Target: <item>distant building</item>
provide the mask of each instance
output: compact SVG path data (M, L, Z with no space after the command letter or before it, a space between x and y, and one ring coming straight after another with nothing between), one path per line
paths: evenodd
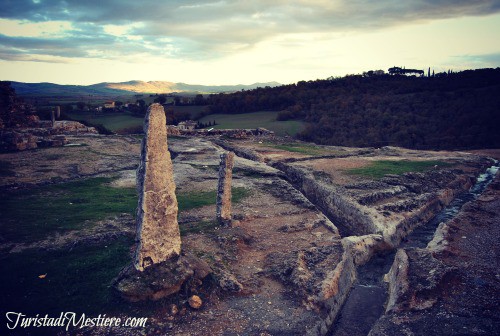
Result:
M114 109L115 107L115 102L113 101L106 101L104 104L104 108L107 109Z
M186 121L179 122L178 126L179 130L195 130L196 126L197 126L197 122L195 121L190 120L186 120Z

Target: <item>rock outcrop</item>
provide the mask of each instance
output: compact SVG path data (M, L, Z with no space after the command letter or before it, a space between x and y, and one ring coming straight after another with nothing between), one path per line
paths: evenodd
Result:
M220 156L221 160L219 168L218 190L217 192L216 217L218 222L224 224L230 223L231 219L231 194L232 172L234 160L234 155L233 151L228 153L225 153Z
M432 240L425 248L410 248L398 251L391 270L386 278L389 283L389 299L386 312L377 322L371 331L370 335L384 336L406 334L417 335L497 335L500 327L498 296L500 289L498 278L498 257L500 246L498 241L500 212L500 178L497 176L484 193L475 200L465 204L457 217L445 223L441 223Z
M178 206L176 198L172 164L167 144L167 136L165 112L161 104L154 104L149 107L145 120L145 136L142 143L141 156L141 162L137 172L139 199L137 214L137 238L138 244L134 264L137 270L142 271L149 266L160 263L180 254L181 246L179 227L177 220Z

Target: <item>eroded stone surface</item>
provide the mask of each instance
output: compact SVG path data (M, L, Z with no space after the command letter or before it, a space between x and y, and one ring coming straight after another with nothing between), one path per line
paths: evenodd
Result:
M137 178L139 197L137 216L137 238L138 244L134 262L136 269L141 271L150 265L162 262L180 254L181 246L180 234L177 219L178 210L172 164L167 144L166 120L163 107L159 104L154 104L149 107L145 120L145 136L142 143L141 156L141 162L137 172Z
M216 215L218 222L222 223L226 223L231 221L231 194L232 172L234 160L234 152L228 152L230 153L225 153L220 156L221 160L219 170L219 178L218 182Z
M498 297L500 286L498 280L498 257L500 246L498 242L500 213L500 179L497 175L495 180L477 200L465 204L457 217L439 227L432 242L425 248L411 248L397 253L405 258L397 258L389 275L391 294L386 314L381 317L372 330L370 335L386 336L403 334L420 335L496 335L500 327Z

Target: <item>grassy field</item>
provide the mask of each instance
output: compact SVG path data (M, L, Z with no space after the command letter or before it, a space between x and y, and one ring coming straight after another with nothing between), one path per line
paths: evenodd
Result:
M29 242L38 240L55 233L63 233L70 230L79 230L97 220L122 213L134 214L137 206L137 193L135 188L115 188L108 185L114 178L104 178L100 177L90 179L42 187L38 189L19 192L0 198L0 216L3 220L0 226L0 234L3 238L13 242ZM216 190L211 191L181 193L177 195L179 211L183 211L216 203ZM241 188L233 188L233 202L236 203L248 195L248 190Z
M132 129L141 130L144 120L140 117L134 117L130 112L106 112L102 114L96 115L93 112L83 111L74 112L76 111L67 113L68 116L73 119L79 121L86 121L95 124L101 124L106 128L116 133L122 133L128 129ZM191 119L195 118L202 112L205 107L203 106L175 106L174 109L175 113L188 113L191 115Z
M1 294L6 308L10 310L33 314L42 312L58 316L61 311L95 314L117 309L110 286L112 280L127 263L131 261L129 252L134 239L122 237L113 241L98 245L88 246L79 246L68 251L67 249L52 251L29 250L19 253L4 255L0 258L0 280L2 284Z
M143 118L134 117L129 113L124 112L120 113L108 113L97 115L96 116L91 112L71 112L67 115L75 120L80 121L87 121L93 124L100 124L110 130L114 132L119 132L127 128L142 127L143 123Z
M118 312L125 313L131 309L113 295L110 284L124 266L131 261L131 248L134 242L132 237L120 237L108 241L91 244L79 244L74 247L55 250L28 249L18 253L0 253L0 275L2 306L8 307L10 311L17 311L33 315L41 312L58 316L61 311L91 314ZM43 239L52 234L63 233L69 230L81 230L99 220L121 213L134 213L137 206L137 194L135 188L112 188L109 183L115 179L98 177L78 181L40 187L34 189L7 193L0 197L0 236L6 241L27 243ZM180 192L177 196L179 204L179 212L207 205L215 204L216 190L204 192ZM182 235L213 230L218 224L214 220L182 225L180 229ZM251 193L245 188L233 188L233 201L235 204ZM136 304L133 309L136 317L140 307ZM4 164L2 169L8 173L9 167Z
M191 115L191 119L195 119L203 112L206 107L207 106L174 106L174 113L188 113Z
M135 188L115 188L109 187L110 178L95 178L84 180L42 187L34 190L28 190L9 195L0 199L0 217L4 219L0 229L0 234L9 241L17 242L22 241L36 241L56 232L82 229L87 220L92 221L101 219L121 213L133 213L137 205L137 193Z
M416 161L402 160L398 161L385 160L375 161L364 167L351 169L347 171L350 174L357 175L377 179L383 178L387 174L394 174L399 175L408 172L421 172L429 169L435 166L440 167L448 167L452 164L440 161Z
M305 123L300 121L276 121L277 112L268 111L266 112L260 112L241 114L216 114L205 116L199 120L204 123L215 120L217 124L214 128L219 129L239 129L237 128L249 129L261 127L274 131L278 135L283 136L288 135L293 136L302 131L305 126Z

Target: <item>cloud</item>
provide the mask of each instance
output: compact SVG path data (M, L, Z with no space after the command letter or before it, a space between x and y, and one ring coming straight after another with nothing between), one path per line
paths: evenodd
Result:
M464 55L454 56L451 63L464 69L471 68L494 67L498 67L500 64L500 53L489 53L491 54L469 55Z
M67 57L114 57L119 54L128 55L138 52L167 57L208 58L222 56L250 48L259 43L284 34L357 32L422 21L456 17L485 15L500 12L500 0L420 0L410 1L388 0L346 0L342 1L320 0L256 0L252 1L238 0L215 1L209 2L198 0L176 0L160 2L155 0L39 0L3 0L0 18L30 22L71 22L74 29L67 31L67 36L58 38L32 37L9 37L6 31L0 38L0 45L4 48L20 48L27 52Z

